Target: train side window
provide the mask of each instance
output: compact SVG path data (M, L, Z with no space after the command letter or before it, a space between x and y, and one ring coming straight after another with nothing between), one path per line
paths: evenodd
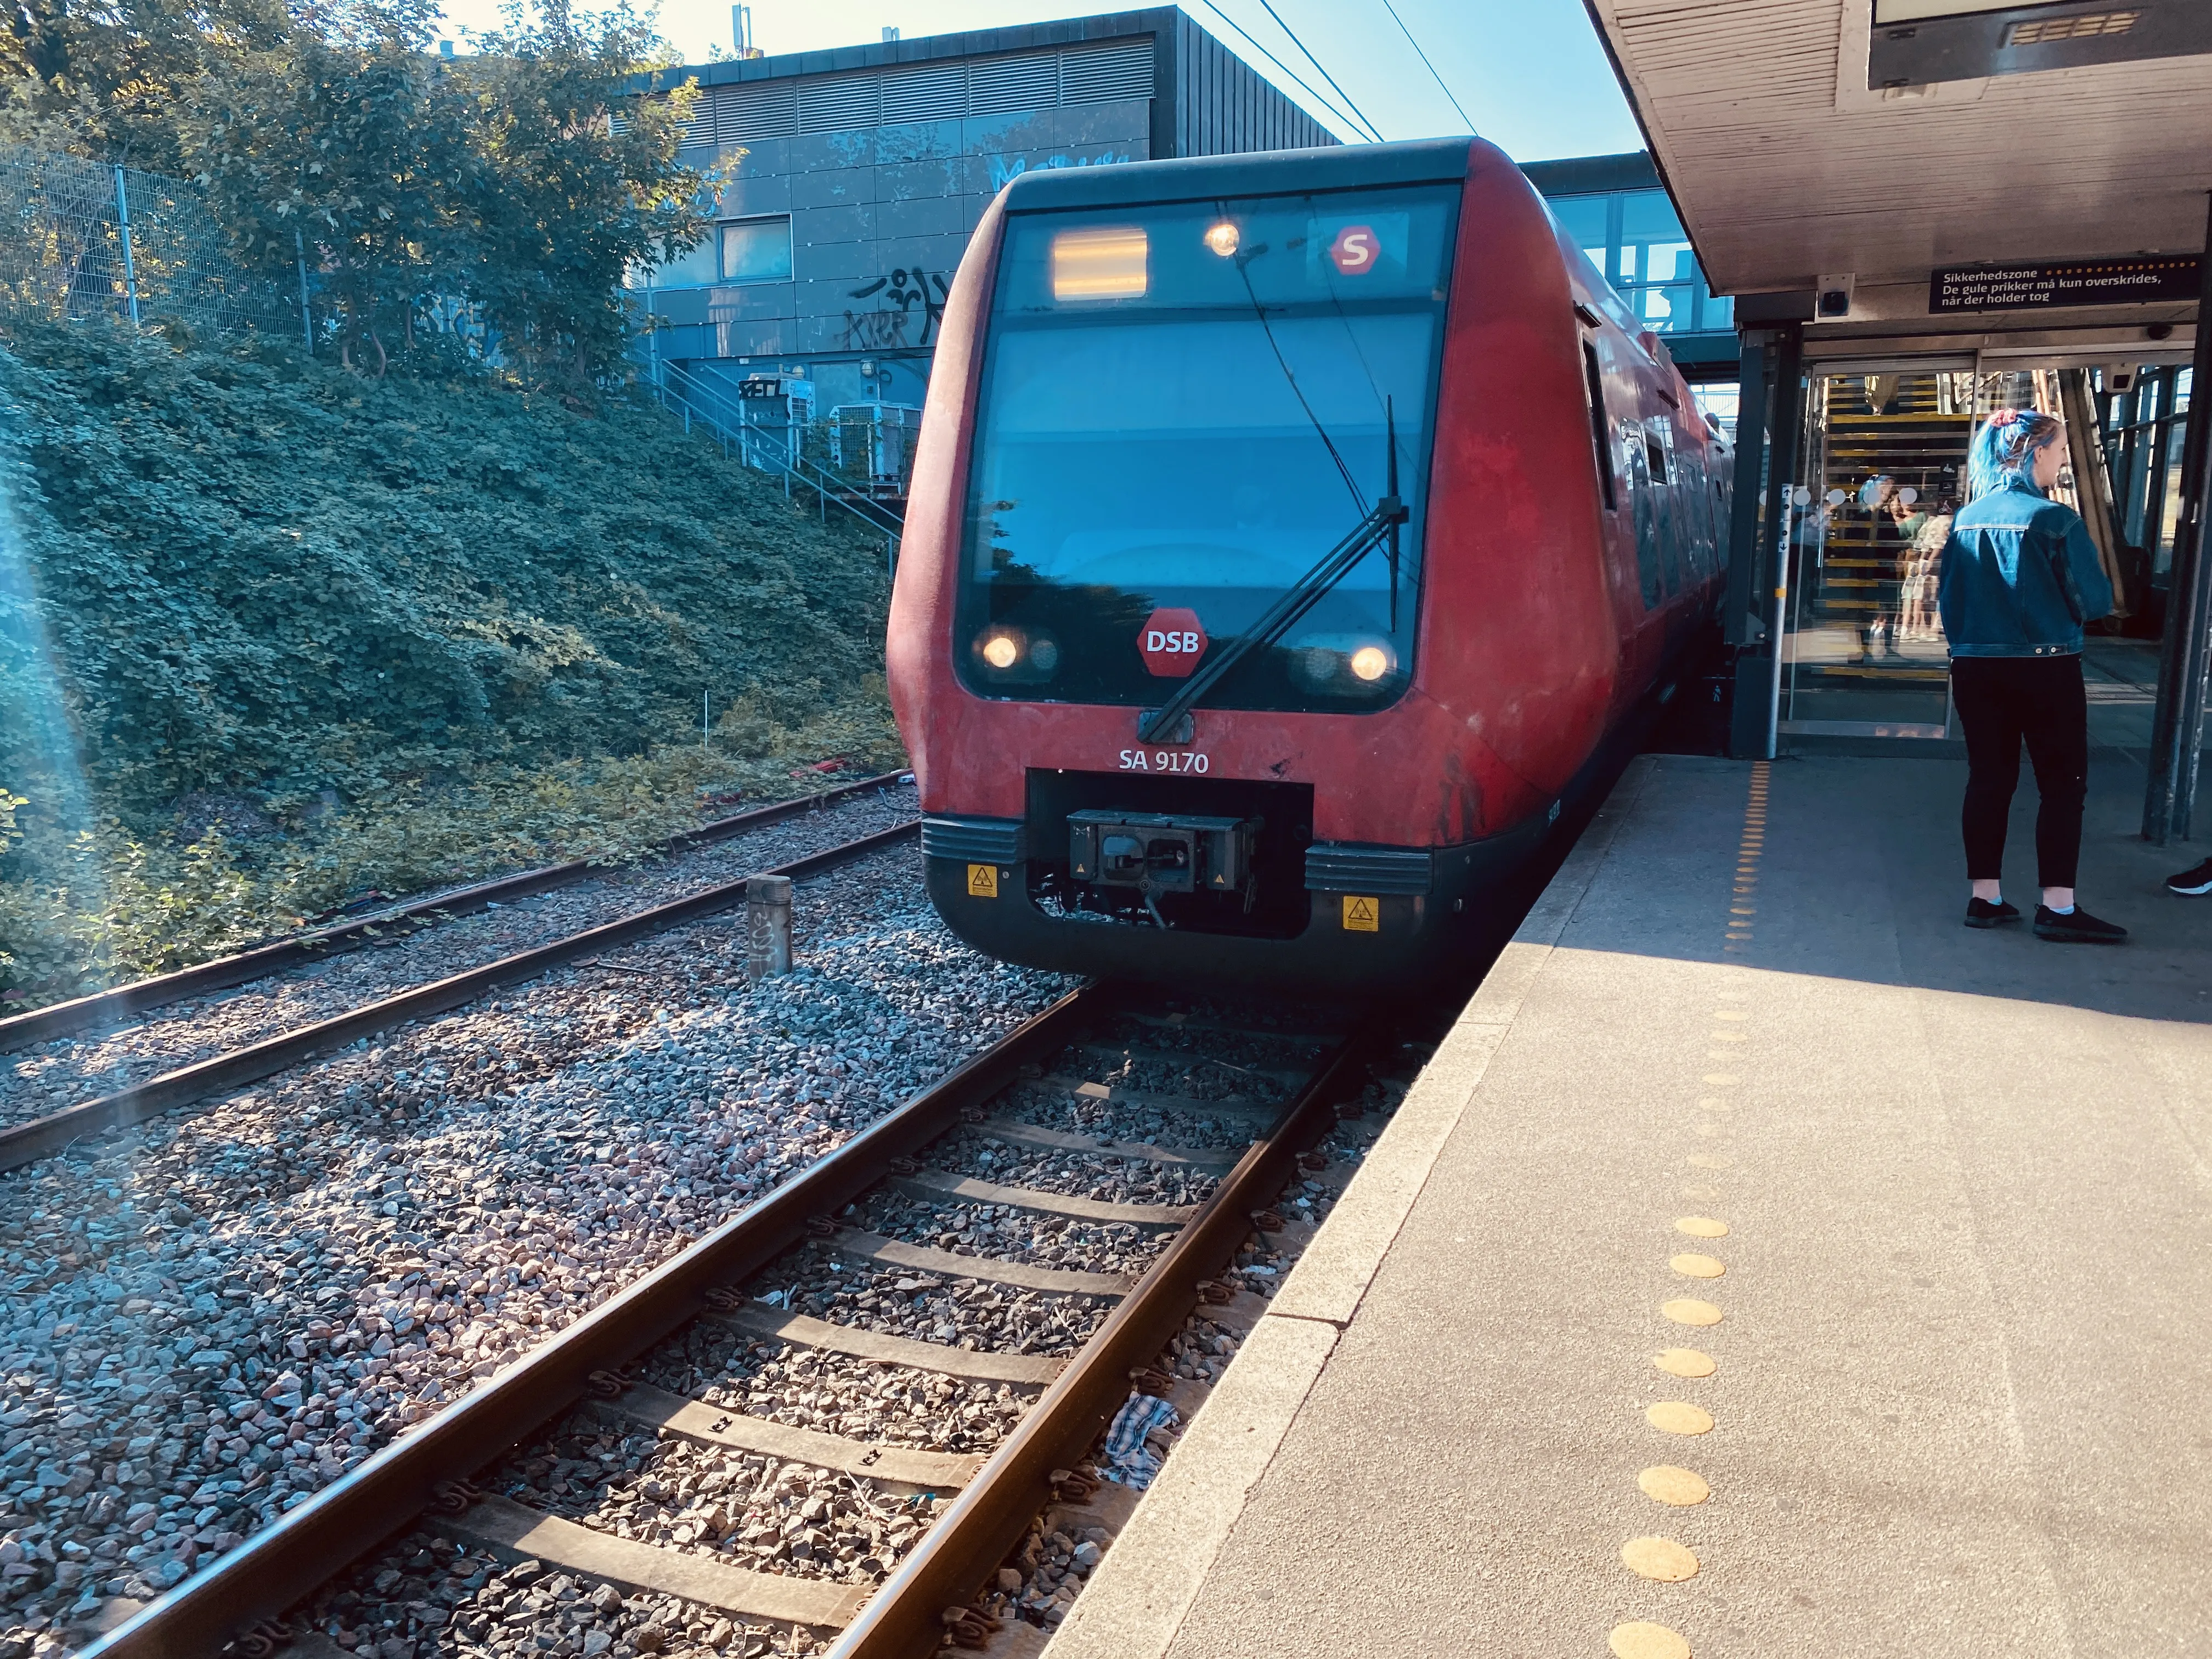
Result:
M1657 485L1665 485L1671 482L1666 447L1657 434L1647 428L1644 439L1648 462L1653 483Z
M1601 368L1595 345L1586 338L1582 343L1595 463L1606 511L1617 510L1618 503L1612 453L1608 436Z

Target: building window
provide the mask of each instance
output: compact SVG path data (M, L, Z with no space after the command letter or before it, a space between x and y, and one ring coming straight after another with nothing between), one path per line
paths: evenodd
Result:
M726 283L790 281L793 272L791 222L787 215L725 222L719 228L721 258L720 279Z

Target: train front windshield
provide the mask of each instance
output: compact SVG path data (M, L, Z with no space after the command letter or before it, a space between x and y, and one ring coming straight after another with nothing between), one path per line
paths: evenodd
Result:
M1387 545L1372 550L1269 650L1252 652L1202 698L1202 706L1355 711L1385 707L1404 689L1413 667L1430 433L1458 191L1427 186L1009 217L990 324L970 483L958 628L963 680L984 696L1157 706L1196 665L1245 632L1359 522L1388 487L1388 433L1395 430L1401 494L1411 511L1393 562Z

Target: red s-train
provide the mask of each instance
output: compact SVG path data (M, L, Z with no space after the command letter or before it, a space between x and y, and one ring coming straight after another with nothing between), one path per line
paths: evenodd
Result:
M893 706L921 781L929 891L952 929L987 953L1044 968L1174 981L1370 991L1418 981L1448 961L1501 880L1529 856L1566 800L1608 776L1624 731L1715 607L1729 489L1723 443L1698 414L1681 376L1502 153L1476 140L1183 160L1024 174L1003 191L975 233L943 317L892 604L888 653Z

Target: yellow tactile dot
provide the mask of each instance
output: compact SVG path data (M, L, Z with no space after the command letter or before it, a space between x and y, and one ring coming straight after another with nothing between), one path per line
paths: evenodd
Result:
M1616 1626L1608 1637L1608 1649L1615 1659L1692 1659L1692 1651L1686 1639L1671 1628L1648 1621L1631 1621Z
M1662 1466L1644 1468L1637 1478L1639 1489L1653 1500L1672 1505L1686 1507L1702 1504L1711 1495L1709 1484L1694 1472L1674 1466Z
M1670 1267L1676 1272L1686 1276L1702 1279L1716 1279L1723 1275L1726 1270L1723 1263L1711 1255L1692 1253L1682 1253L1670 1258Z
M1699 1351L1682 1348L1668 1348L1654 1356L1654 1365L1667 1374L1687 1379L1701 1378L1712 1375L1717 1369L1717 1364L1711 1356Z
M1662 1304L1662 1314L1674 1322L1692 1326L1705 1327L1719 1324L1723 1318L1722 1311L1713 1304L1693 1298L1674 1298Z
M1632 1571L1645 1578L1668 1583L1681 1582L1694 1577L1698 1570L1698 1559L1688 1548L1674 1540L1657 1537L1645 1537L1630 1540L1621 1549L1621 1560Z
M1728 1236L1730 1230L1726 1223L1711 1218L1701 1216L1690 1216L1678 1218L1674 1224L1675 1230L1688 1236L1704 1238L1717 1238Z
M1689 1155L1686 1161L1692 1167L1713 1170L1723 1170L1733 1167L1733 1160L1724 1154L1700 1152Z
M1729 1109L1729 1103L1717 1097L1707 1097L1699 1098L1697 1103L1699 1108L1705 1110Z
M1648 1422L1655 1428L1671 1434L1691 1436L1701 1435L1710 1431L1715 1424L1711 1414L1697 1406L1685 1402L1667 1401L1654 1404L1647 1408L1645 1414Z

